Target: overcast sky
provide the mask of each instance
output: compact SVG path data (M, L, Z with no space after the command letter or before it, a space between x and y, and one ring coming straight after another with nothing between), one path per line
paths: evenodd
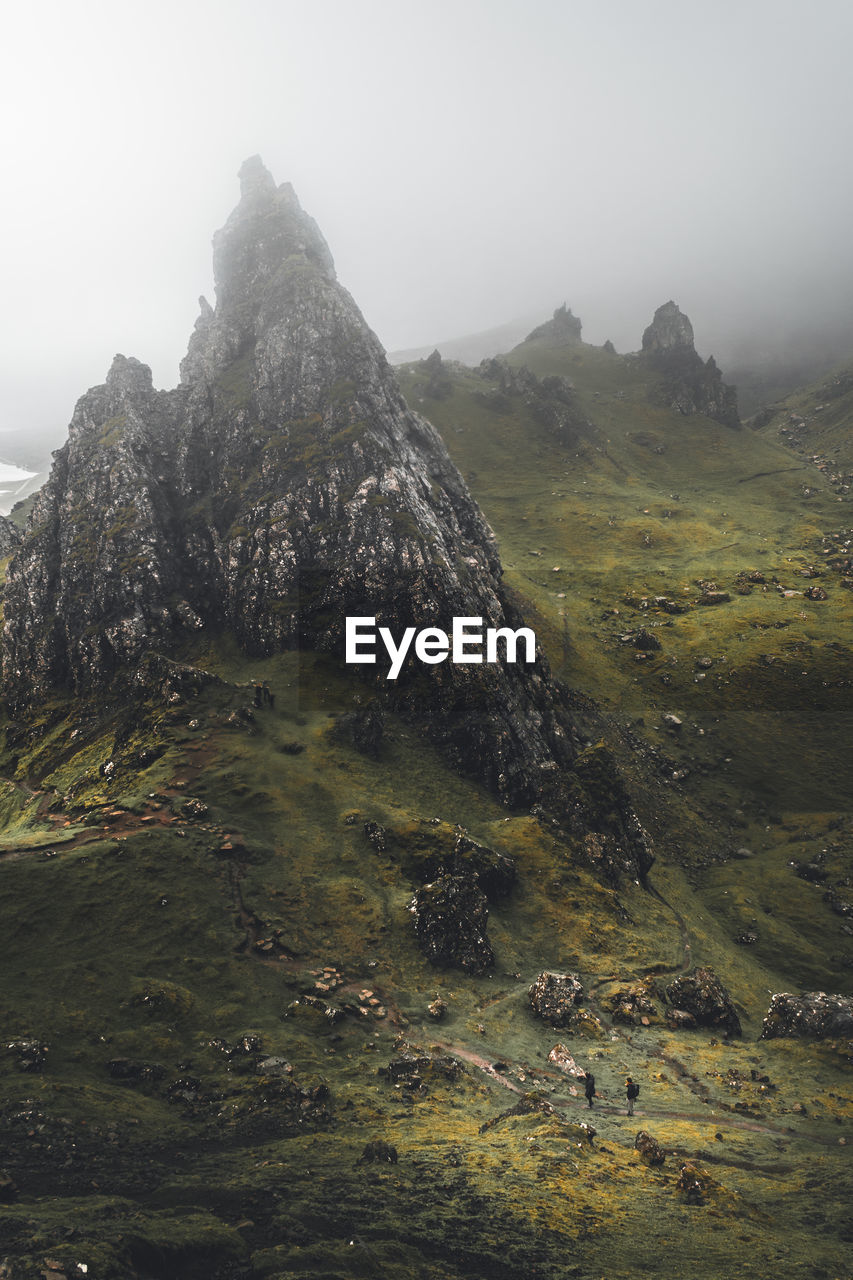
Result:
M149 0L147 5L65 1L14 7L5 19L0 88L4 120L2 229L4 357L0 371L0 458L13 440L60 445L77 396L103 378L117 350L152 364L156 385L173 386L202 292L213 300L209 241L238 199L237 169L244 158L259 151L278 182L289 180L328 239L341 278L388 350L433 342L529 315L544 318L564 300L582 317L586 340L635 350L655 307L672 296L691 317L703 355L727 332L798 323L818 308L849 314L853 268L851 200L853 7L848 0L718 0L700 5L687 0L315 0Z

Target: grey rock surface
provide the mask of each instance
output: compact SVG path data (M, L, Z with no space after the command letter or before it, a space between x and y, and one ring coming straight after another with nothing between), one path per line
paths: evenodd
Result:
M346 615L374 617L398 637L407 626L451 628L453 617L482 617L484 627L519 627L523 621L504 591L494 537L433 426L407 407L381 347L350 296L338 283L327 244L287 183L278 187L257 156L241 166L241 200L214 240L215 308L203 301L176 389L156 391L146 364L117 355L104 383L83 395L8 571L3 640L3 688L12 713L22 717L54 688L85 695L128 681L150 651L168 654L194 634L229 630L248 655L264 656L298 645L343 657ZM432 737L455 767L478 778L508 804L545 804L572 832L589 828L582 796L568 781L577 746L566 691L551 680L547 662L426 666L410 658L394 683L387 681L380 647L377 666L349 668L372 683L386 704ZM626 812L619 838L624 861L642 875L652 860L638 823Z
M724 383L720 372L712 356L704 362L695 350L692 324L671 299L656 310L652 323L644 330L641 355L663 374L663 394L672 409L684 415L701 414L732 428L740 427L736 389Z
M781 1037L808 1037L817 1039L853 1035L853 998L821 992L797 994L779 993L772 996L771 1003L764 1020L761 1038L766 1039Z

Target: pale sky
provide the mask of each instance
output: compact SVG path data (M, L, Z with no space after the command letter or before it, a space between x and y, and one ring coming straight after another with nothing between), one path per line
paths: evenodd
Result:
M155 0L141 4L51 1L6 14L0 80L6 196L2 203L3 353L0 369L0 459L61 444L76 398L103 377L118 350L152 364L156 386L173 386L202 292L213 301L209 240L239 198L236 172L244 158L259 151L278 182L289 180L329 241L340 277L389 351L494 327L519 315L547 316L564 301L583 319L585 339L635 350L656 306L673 297L692 319L700 352L718 351L727 336L798 326L821 312L851 320L853 273L850 157L853 152L853 7L845 0L720 0L702 5L685 0L420 0Z

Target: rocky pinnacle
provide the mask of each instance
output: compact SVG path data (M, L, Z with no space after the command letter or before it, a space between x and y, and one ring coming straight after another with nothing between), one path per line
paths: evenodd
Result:
M82 396L8 573L3 640L5 693L13 713L22 717L51 689L87 694L125 681L149 650L167 653L193 633L231 632L248 655L269 655L298 644L342 657L346 615L374 616L398 635L406 626L450 628L454 616L481 617L485 627L520 626L522 621L504 592L495 539L434 428L406 406L380 344L336 276L327 244L288 184L277 186L257 156L240 170L241 199L214 241L215 306L204 301L174 391L156 391L145 364L117 355L104 383ZM458 767L480 779L510 804L542 802L571 826L584 806L570 767L577 751L566 697L541 658L535 665L407 665L391 688L380 667L356 669L374 680L387 703L422 729ZM614 855L629 870L642 862L633 833Z

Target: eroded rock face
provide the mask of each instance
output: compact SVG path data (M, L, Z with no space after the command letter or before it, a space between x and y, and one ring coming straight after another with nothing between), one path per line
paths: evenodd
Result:
M170 653L182 640L204 631L230 630L248 655L264 656L297 644L343 656L346 615L374 617L398 638L406 627L452 629L453 617L480 617L484 627L518 628L523 621L504 592L494 538L432 425L407 408L379 343L337 279L327 245L288 184L278 186L256 156L241 168L241 201L214 240L215 308L203 300L176 390L155 391L146 365L117 355L104 384L83 395L8 573L3 642L3 687L13 713L22 716L54 687L86 694L128 679L147 652ZM412 657L389 683L380 645L377 664L352 669L374 682L385 704L425 731L459 770L475 776L509 804L545 804L571 831L597 829L570 777L577 748L565 691L551 681L547 663L425 666ZM635 817L626 809L616 842L631 873L643 873L651 859Z
M695 350L693 328L687 316L671 300L657 309L651 325L643 332L642 355L664 374L664 394L671 408L684 415L701 414L730 427L740 427L735 388L724 383L713 357L704 362Z
M677 978L665 988L666 998L673 1007L673 1014L683 1013L689 1016L681 1022L687 1026L695 1025L718 1028L728 1035L741 1036L740 1022L729 994L712 970L706 967L697 967L691 973Z
M21 537L20 531L11 520L4 516L0 515L0 558L4 558L12 554L20 543Z
M773 995L769 1009L764 1019L761 1037L765 1039L780 1037L809 1037L819 1039L831 1037L853 1035L853 998L819 992L799 994L781 993Z

